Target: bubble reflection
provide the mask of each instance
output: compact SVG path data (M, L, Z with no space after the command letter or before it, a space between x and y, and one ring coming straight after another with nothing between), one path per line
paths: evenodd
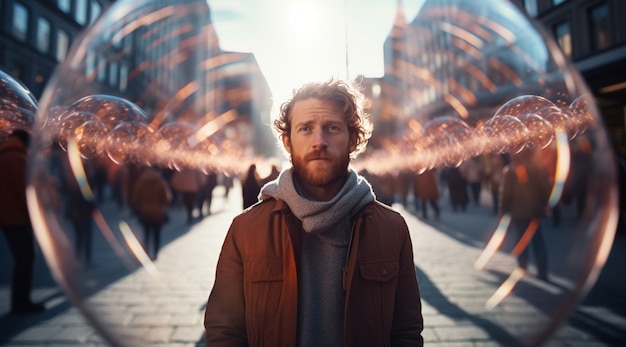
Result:
M38 103L30 91L18 80L9 73L0 68L0 144L10 132L16 129L31 130L33 126L38 108Z
M408 169L421 171L433 168L440 168L450 166L458 166L467 159L484 154L518 153L525 149L543 149L553 144L556 132L563 131L567 133L569 139L574 139L576 135L597 127L597 122L589 116L591 111L585 107L583 102L576 102L576 107L567 106L562 108L540 96L532 95L519 96L506 103L484 122L473 128L459 118L447 116L439 117L427 123L424 127L410 127L402 138L404 142L402 147L414 149L394 158L393 152L398 150L388 146L370 154L374 163L381 157L389 157L387 165L371 165L367 163L369 158L364 159L357 165L367 167L368 171L381 174L397 172Z

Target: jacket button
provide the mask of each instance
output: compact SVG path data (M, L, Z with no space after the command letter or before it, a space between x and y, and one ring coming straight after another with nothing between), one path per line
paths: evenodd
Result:
M385 277L389 274L388 273L386 269L384 268L382 268L381 271L381 275Z

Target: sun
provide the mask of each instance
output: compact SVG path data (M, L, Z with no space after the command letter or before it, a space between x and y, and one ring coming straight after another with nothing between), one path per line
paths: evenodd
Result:
M318 7L311 3L297 3L292 5L288 15L290 19L291 34L300 39L312 39L319 30L320 28L320 16Z

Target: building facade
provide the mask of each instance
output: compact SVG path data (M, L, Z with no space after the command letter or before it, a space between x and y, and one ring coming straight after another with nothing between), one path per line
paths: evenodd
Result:
M240 129L235 137L243 141L245 147L264 150L262 155L272 155L275 149L268 139L273 137L267 126L271 104L271 93L254 55L247 52L229 52L221 50L218 36L213 27L210 8L205 0L157 0L148 4L139 1L127 3L123 10L129 13L107 13L106 23L94 23L114 2L114 0L0 0L0 67L20 80L39 100L50 79L81 35L88 35L88 40L82 40L78 51L85 51L81 60L58 72L72 85L55 92L53 104L66 106L87 95L104 94L121 97L138 105L152 118L167 114L179 120L196 120L201 122L234 109L239 117L231 126ZM138 18L159 7L164 9L177 7L175 11L162 11L163 17ZM174 109L171 101L192 90L190 94ZM84 30L91 25L101 25L99 30Z
M615 149L620 154L626 154L625 120L626 116L626 22L622 17L626 12L626 1L620 0L510 0L531 18L539 22L548 32L552 33L565 55L569 57L583 77L594 96L599 107L604 122Z
M84 28L92 23L113 1L105 0L0 0L0 66L24 83L37 99L41 96L46 84L53 73L55 68L66 56L72 44Z

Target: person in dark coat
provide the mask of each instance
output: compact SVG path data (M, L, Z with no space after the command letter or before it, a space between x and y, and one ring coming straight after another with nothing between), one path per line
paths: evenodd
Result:
M217 172L213 171L209 171L206 175L206 178L203 185L199 188L198 194L197 209L198 207L200 217L204 216L204 208L206 207L207 213L206 211L207 216L211 214L211 209L213 193L218 184L218 179Z
M467 183L460 170L458 167L448 167L444 168L442 173L443 177L446 182L448 189L449 197L454 213L458 210L465 211L469 202L469 196L468 192Z
M28 210L26 195L27 173L27 149L29 145L30 137L29 133L23 130L14 130L3 143L0 147L0 203L0 227L6 239L14 260L11 287L11 314L33 313L42 311L46 308L40 303L34 303L31 299L33 268L35 256L35 243L34 234Z
M414 189L414 196L417 203L417 200L421 201L422 215L423 219L427 219L427 206L429 203L434 212L436 220L440 215L440 209L438 205L439 193L439 187L438 185L436 171L431 169L415 176L413 185ZM418 203L415 204L416 212L418 209Z
M501 188L501 208L500 215L510 215L511 221L509 229L518 243L527 233L532 236L528 245L518 255L518 266L526 272L529 261L529 247L532 248L536 262L538 278L548 281L548 259L546 247L541 228L541 220L545 215L551 190L551 185L546 171L535 162L532 150L526 150L512 156L512 162L503 169L503 180Z
M186 169L184 170L174 172L170 177L170 185L174 191L182 197L182 203L187 215L187 224L191 225L194 221L193 211L197 205L198 195L203 188L206 181L206 176L200 171L196 169Z
M256 168L256 164L251 164L248 169L247 173L242 182L243 208L245 209L251 206L257 202L261 187L260 179Z
M146 252L152 260L156 260L160 247L160 237L162 226L170 220L167 212L167 208L171 201L171 192L168 184L158 169L151 167L146 167L139 176L134 186L131 195L131 206L143 229L143 245ZM152 241L152 249L150 252L150 241Z

